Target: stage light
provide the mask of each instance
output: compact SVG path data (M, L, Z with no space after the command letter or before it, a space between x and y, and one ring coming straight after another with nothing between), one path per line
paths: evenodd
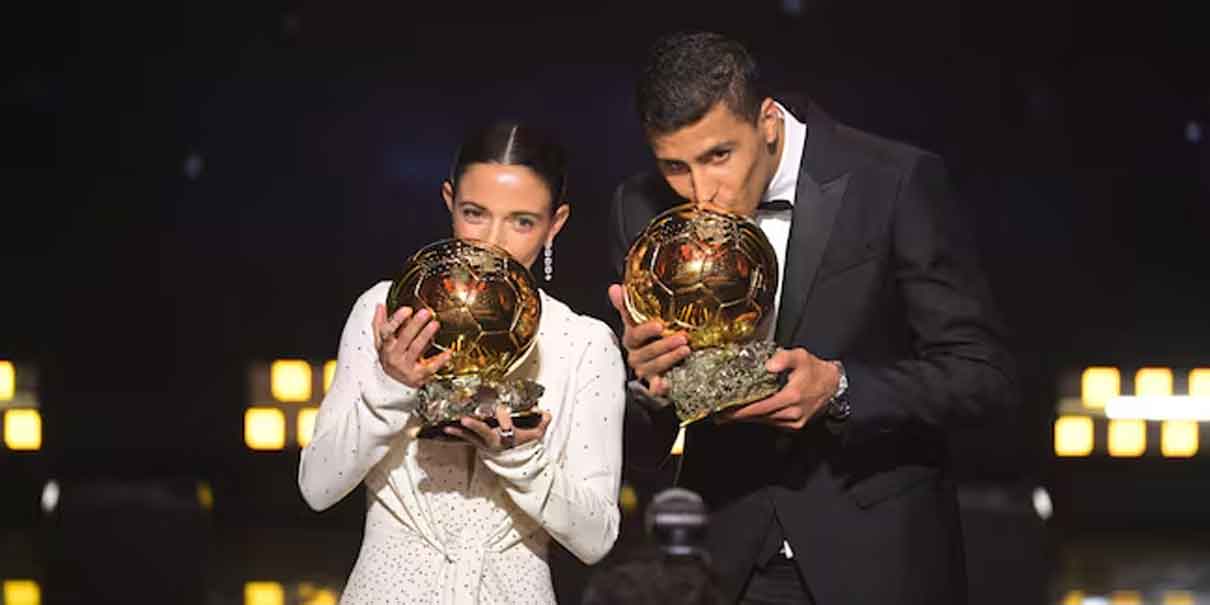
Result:
M623 484L620 490L619 497L619 505L624 513L632 513L637 509L638 503L638 498L637 493L633 486L627 484Z
M1173 420L1210 421L1210 397L1203 396L1197 397L1169 395L1170 396L1123 396L1110 399L1105 408L1105 416L1112 419Z
M271 364L270 375L271 392L275 400L283 402L304 402L310 400L312 389L312 374L310 364L303 360L276 360Z
M1133 590L1122 590L1111 593L1110 605L1142 605L1142 600L1141 593Z
M1120 420L1110 420L1108 430L1108 450L1111 457L1139 457L1146 451L1146 424L1144 420L1130 419L1122 419Z
M1067 457L1082 457L1091 454L1094 444L1093 422L1091 418L1086 416L1060 416L1054 423L1054 448L1056 456Z
M1039 518L1044 521L1049 520L1053 515L1053 503L1047 490L1042 487L1036 487L1033 491L1032 498L1035 511Z
M244 605L284 605L285 601L285 590L279 582L261 581L245 582L244 593Z
M42 422L40 414L37 409L19 408L5 410L4 416L4 442L9 449L24 451L35 451L40 449L42 444Z
M0 401L11 401L15 396L16 374L14 364L10 361L4 360L0 360Z
M1196 602L1193 593L1186 591L1165 591L1163 598L1162 605L1195 605Z
M40 605L41 595L40 586L37 582L32 580L21 579L19 580L4 580L3 585L3 601L4 605Z
M1171 420L1162 422L1161 433L1161 450L1164 457L1192 457L1197 453L1199 446L1199 432L1200 426L1198 422L1189 420Z
M1075 590L1066 592L1061 602L1061 605L1083 605L1084 601L1084 596L1083 592Z
M680 428L669 453L674 456L679 456L683 454L684 448L685 430L684 427Z
M337 595L334 591L327 588L320 587L310 582L305 582L298 586L297 593L300 601L300 605L337 605L338 599Z
M244 429L246 446L254 450L279 450L284 448L286 438L285 417L281 410L265 407L252 407L245 410L245 418Z
M1135 377L1134 394L1140 397L1171 396L1173 392L1173 374L1170 368L1154 367L1149 367L1138 370Z
M1193 397L1210 398L1210 368L1197 368L1190 372L1188 378L1188 394Z
M196 495L198 503L204 511L212 511L214 506L214 499L213 490L209 482L205 481L198 481L196 484Z
M46 514L51 514L56 510L61 494L59 485L55 480L50 480L44 485L41 496L41 509Z
M297 439L299 447L306 447L309 443L313 435L318 408L314 407L310 407L299 410L297 417Z
M1121 380L1119 369L1112 367L1090 367L1084 370L1081 379L1081 399L1085 407L1092 408L1102 408L1108 399L1120 394Z
M336 368L336 360L329 360L324 364L323 371L323 388L325 393L329 390L333 381Z

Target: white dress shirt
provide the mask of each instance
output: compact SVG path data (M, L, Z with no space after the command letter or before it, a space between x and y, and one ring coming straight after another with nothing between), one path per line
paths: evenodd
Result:
M776 171L761 201L785 200L794 206L800 168L804 151L807 132L806 125L799 121L781 104L776 104L783 116L783 149ZM771 337L775 328L780 306L781 293L783 289L786 261L786 251L789 238L792 215L792 210L771 211L767 210L758 210L754 218L774 249L778 262L778 284L773 315L767 323L767 337Z
M619 529L618 491L620 482L625 369L612 332L603 322L577 314L543 292L537 344L515 375L535 380L546 388L538 406L553 416L543 439L500 452L479 450L469 444L409 437L418 420L411 413L418 392L388 376L379 362L371 326L376 304L384 302L391 282L381 282L363 294L354 306L342 335L335 378L319 409L312 440L302 452L298 480L303 497L316 511L332 506L365 481L368 503L362 548L339 602L346 605L392 602L441 605L481 603L556 603L546 558L548 542L552 537L587 564L601 559L612 547Z

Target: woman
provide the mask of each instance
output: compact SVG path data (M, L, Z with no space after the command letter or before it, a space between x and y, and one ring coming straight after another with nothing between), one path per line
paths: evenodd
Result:
M580 315L542 291L542 313L535 348L517 372L544 385L542 421L534 429L515 428L503 413L498 430L468 417L446 431L460 440L415 439L403 432L418 390L448 358L445 354L421 358L438 326L427 311L402 308L388 318L383 306L391 283L383 281L364 293L354 306L343 332L335 377L318 413L313 439L302 453L298 482L305 500L317 511L334 505L364 480L369 496L363 545L342 597L342 603L555 603L546 553L552 537L587 564L595 563L610 550L618 533L619 517L616 501L620 479L624 368L612 332L602 322ZM529 267L550 247L566 221L570 208L564 199L565 159L560 149L519 124L505 123L486 128L463 143L442 193L457 237L496 243Z

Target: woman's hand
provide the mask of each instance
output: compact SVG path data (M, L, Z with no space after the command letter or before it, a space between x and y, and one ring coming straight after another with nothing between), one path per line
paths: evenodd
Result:
M542 439L552 416L548 411L541 411L541 420L537 427L530 429L518 429L514 427L508 406L499 405L496 409L496 416L499 426L494 429L484 422L472 417L464 416L460 419L461 426L449 426L444 429L446 434L459 437L483 449L494 451L501 451Z
M449 360L451 353L447 351L426 359L422 356L439 328L439 324L426 308L414 314L410 307L401 307L389 319L384 305L378 304L372 322L376 346L380 361L387 375L412 388L420 388Z

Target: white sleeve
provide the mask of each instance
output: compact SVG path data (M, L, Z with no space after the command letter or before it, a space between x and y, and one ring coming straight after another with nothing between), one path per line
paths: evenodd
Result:
M484 463L502 479L507 492L518 506L542 525L550 535L586 564L596 563L608 553L617 538L620 515L616 501L620 486L625 372L613 334L604 324L595 321L588 345L576 368L575 392L570 394L573 410L568 419L572 424L563 457L556 461L550 460L547 444L537 440L503 452L479 451Z
M364 293L355 304L342 333L334 378L317 414L312 441L302 450L298 479L300 490L308 505L315 510L323 510L340 501L362 481L369 470L386 455L392 442L409 419L416 391L388 376L380 364L374 342L372 323L376 305L384 302L389 284L384 282Z

